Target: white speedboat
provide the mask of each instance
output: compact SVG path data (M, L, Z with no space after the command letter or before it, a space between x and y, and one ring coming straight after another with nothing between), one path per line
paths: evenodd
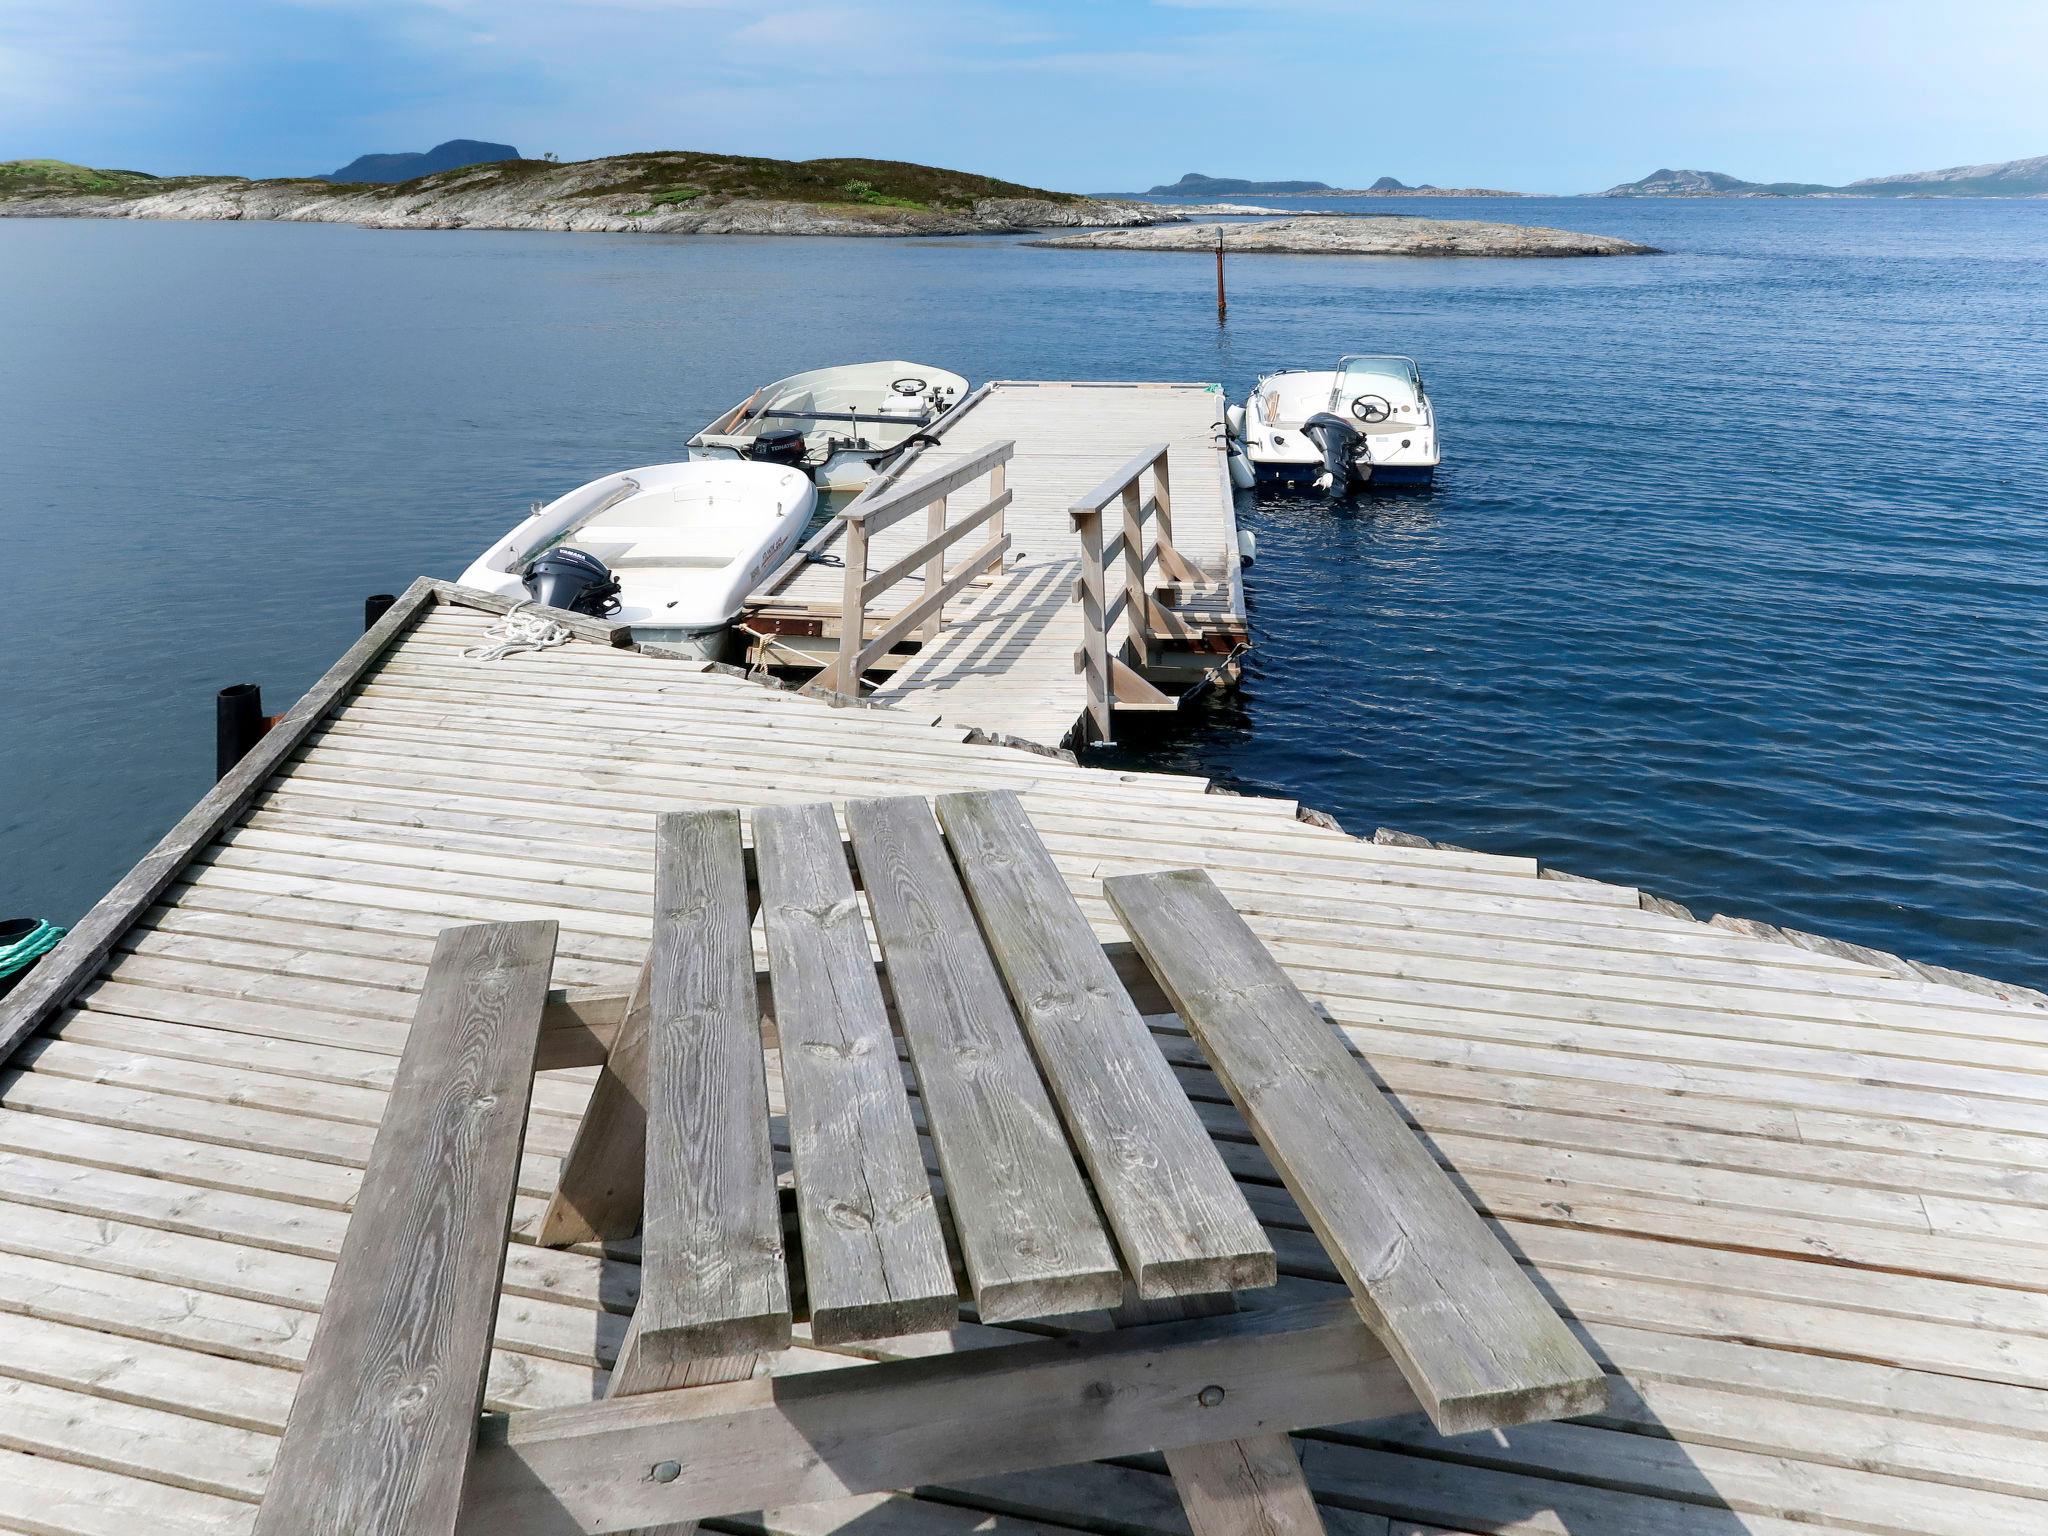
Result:
M635 638L719 659L728 646L731 624L756 584L798 545L816 505L816 490L802 471L758 462L692 462L648 466L602 477L540 507L469 567L460 580L466 586L630 624Z
M962 376L930 366L898 360L861 363L800 373L764 386L688 440L692 459L744 459L804 469L821 489L836 492L858 491L917 435L963 398L970 387Z
M1313 482L1317 488L1341 493L1362 484L1429 484L1440 459L1433 410L1414 360L1405 357L1352 355L1342 358L1335 370L1284 370L1262 377L1244 405L1228 411L1232 476L1240 486Z

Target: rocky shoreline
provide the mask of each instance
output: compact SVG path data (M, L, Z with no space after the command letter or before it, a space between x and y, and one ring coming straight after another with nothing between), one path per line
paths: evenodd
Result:
M1177 251L1214 251L1219 239L1229 253L1366 255L1370 256L1531 258L1657 254L1656 248L1611 237L1544 227L1399 215L1341 218L1308 216L1230 225L1177 225L1168 227L1097 230L1028 243L1053 249Z
M393 186L332 184L318 180L253 181L236 178L191 178L111 191L62 189L24 190L0 199L0 216L125 218L209 221L259 220L341 223L381 229L477 229L636 233L873 236L950 235L1027 232L1055 228L1129 227L1181 218L1179 211L1143 204L1076 198L987 196L956 207L904 206L902 200L829 202L706 194L674 202L643 187L616 187L616 174L603 161L546 167L542 172L508 176L501 165L482 165Z

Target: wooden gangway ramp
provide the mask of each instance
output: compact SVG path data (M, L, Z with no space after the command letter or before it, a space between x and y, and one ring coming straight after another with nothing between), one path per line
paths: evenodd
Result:
M869 669L876 699L955 725L1050 746L1065 743L1090 713L1092 686L1115 708L1171 709L1183 694L1227 669L1247 634L1237 527L1226 463L1221 388L1208 384L999 382L979 388L934 427L930 440L826 526L752 597L746 623L759 637L755 659L771 664L828 664L848 631L845 615L859 607L866 636L890 640ZM1008 502L984 525L1008 536L1008 548L977 564L956 532L959 595L901 637L884 631L935 585L931 564L917 552L988 505L991 472ZM908 490L914 503L849 551L849 526L879 506L895 510ZM1107 609L1110 660L1091 671L1086 659L1090 617ZM877 578L856 604L849 591L848 563L862 559ZM1142 524L1125 533L1122 494L1127 477ZM1107 523L1077 527L1076 511L1101 490L1094 507ZM916 495L920 485L936 485L946 503L934 509ZM1131 578L1140 568L1149 606L1130 602ZM1169 561L1160 560L1158 506L1170 530ZM851 692L859 679L829 674L834 691ZM1007 443L1011 452L984 469L986 456ZM1140 557L1134 566L1120 541L1128 536ZM1085 588L1092 573L1099 587L1092 604Z
M443 928L474 923L554 923L557 987L630 987L648 950L661 813L780 805L1013 788L1098 938L1122 939L1105 881L1199 865L1608 1373L1608 1407L1594 1418L1445 1437L1420 1414L1312 1429L1290 1443L1331 1536L1832 1536L2018 1536L2048 1527L2048 1010L2019 990L1992 996L1871 955L1860 959L1646 909L1633 889L1544 876L1533 860L1367 841L1300 821L1286 799L1210 794L1200 778L1097 769L985 743L888 709L853 709L588 637L494 663L466 658L495 615L423 583L0 1006L0 1529L54 1536L250 1533ZM531 1242L592 1087L589 1070L545 1071L533 1083L485 1405L508 1413L604 1397L641 1281L637 1242L547 1251ZM738 1514L705 1527L732 1536L1189 1536L1165 1469L1143 1457ZM1222 1011L1188 1026L1152 1001L1145 1017L1276 1251L1281 1281L1257 1307L1343 1300L1342 1277L1217 1076L1201 1037L1234 1026ZM871 1359L1044 1340L1029 1320L989 1324L965 1309L951 1335L821 1345L802 1311L775 1371L866 1370Z

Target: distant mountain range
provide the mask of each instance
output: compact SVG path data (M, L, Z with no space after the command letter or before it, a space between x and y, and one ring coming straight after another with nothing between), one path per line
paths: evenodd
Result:
M1660 168L1644 178L1613 187L1597 195L1608 197L1812 196L1834 192L1834 188L1818 184L1748 182L1723 173L1697 170Z
M1305 194L1335 191L1325 182L1308 180L1255 180L1213 177L1199 173L1187 173L1176 183L1153 186L1149 194L1192 195L1206 196L1256 194Z
M1607 197L1793 197L1816 198L1876 197L2048 197L2048 155L1999 163L1954 167L1941 170L1868 178L1840 186L1800 183L1753 183L1719 172L1662 168L1639 180L1615 186L1597 195Z
M313 179L340 184L377 183L396 184L443 171L479 164L518 160L519 152L512 145L465 139L448 140L425 152L362 155L337 171Z
M1146 195L1188 195L1209 197L1239 195L1282 195L1348 197L1372 195L1399 196L1520 196L1525 194L1488 189L1444 189L1426 183L1411 187L1390 176L1382 176L1365 189L1337 188L1316 180L1254 180L1216 177L1188 172L1178 182L1153 186Z
M2048 197L2048 155L2011 161L1867 178L1842 185L1793 182L1758 183L1715 171L1661 168L1645 177L1591 195L1616 198L1637 197L1866 198L1875 197ZM1267 194L1340 198L1375 195L1397 197L1524 196L1528 194L1480 188L1441 188L1427 183L1411 186L1384 175L1364 189L1341 188L1316 180L1259 180L1188 173L1175 182L1152 187L1147 195L1218 197Z

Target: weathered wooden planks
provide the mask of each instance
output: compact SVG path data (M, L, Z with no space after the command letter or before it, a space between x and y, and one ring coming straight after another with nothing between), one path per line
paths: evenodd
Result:
M847 825L949 1197L949 1203L980 1318L986 1323L1114 1306L1124 1293L1121 1271L924 798L904 797L848 803Z
M758 809L754 817L756 860L777 1022L813 1336L821 1344L946 1328L957 1319L957 1292L896 1057L895 1045L836 820L829 805L813 804Z
M490 665L458 660L487 618L451 604L428 611L383 668L263 789L249 821L303 834L289 861L260 863L231 840L203 850L131 933L252 923L288 962L194 953L192 991L240 999L252 973L286 974L332 955L369 956L397 969L402 1022L440 926L497 917L562 916L556 980L627 986L646 951L655 810L1015 785L1101 938L1120 933L1094 884L1109 873L1202 863L1304 990L1327 1006L1446 1165L1621 1379L1601 1425L1446 1439L1385 1421L1297 1440L1332 1536L1386 1536L1383 1527L1660 1536L1860 1529L1896 1536L2034 1530L2048 1509L2038 1449L2048 1365L2033 1278L1981 1283L2038 1257L2048 1090L2007 1073L1979 1088L1888 1087L1894 1067L1978 1065L1991 1043L2044 1040L2043 1014L1718 928L1575 899L1506 860L1456 866L1294 823L1292 804L958 741L887 710L836 710L727 675L584 643ZM77 1129L66 1145L38 1137L1 1212L0 1327L25 1321L65 1333L38 1352L7 1336L0 1375L275 1434L310 1339L330 1265L277 1252L318 1232L304 1215L203 1243L188 1235L219 1209L193 1189L209 1178L170 1138L258 1148L299 1160L306 1179L253 1191L332 1211L330 1178L366 1160L397 1051L296 1046L313 1017L364 1042L385 1028L290 1004L174 1025L145 1016L170 993L111 985L121 1011L65 1013L17 1056L7 1104ZM191 1523L179 1482L227 1472L128 1445L119 1412L48 1419L1 1404L0 1525L70 1536L245 1530L254 1508L211 1497ZM722 1529L827 1536L838 1527L933 1536L1089 1528L1187 1536L1164 1475L1091 1464L944 1486L936 1502L810 1505L720 1522ZM529 1315L508 1290L488 1401L507 1411L587 1399L624 1326L615 1312L577 1334ZM1337 1295L1337 1274L1284 1190L1245 1185L1293 1273L1260 1306ZM572 755L524 752L516 775L483 763L548 724L519 701L581 691L603 678ZM1205 1069L1183 1078L1242 1179L1273 1175ZM573 1122L542 1113L529 1129L526 1193L544 1199ZM1862 1225L1875 1192L1923 1198L1933 1231ZM387 710L397 700L432 733L379 740L341 728ZM988 1343L965 1328L861 1349L881 1355ZM1768 1209L1718 1182L1728 1169L1780 1183ZM430 847L503 853L502 861L424 864ZM533 842L535 816L576 829L574 847ZM608 1305L630 1288L631 1265L606 1269ZM1970 1202L1973 1236L1954 1225L1949 1197ZM91 1169L131 1174L118 1191Z
M1386 1341L1438 1429L1448 1434L1596 1411L1606 1404L1605 1376L1326 1024L1203 871L1112 877L1104 885L1110 902L1354 1292L1362 1313Z
M1067 1463L1250 1434L1299 1416L1332 1421L1377 1418L1409 1409L1413 1399L1380 1345L1350 1308L1324 1305L1053 1340L524 1414L488 1429L480 1445L463 1530L473 1536L532 1536L607 1531ZM659 1482L647 1470L664 1461L677 1475Z
M784 1348L790 1339L791 1319L779 1202L768 1132L766 1082L752 964L745 871L737 815L716 811L659 817L646 1072L646 1164L642 1293L612 1390L617 1394L680 1384L692 1362Z
M1007 792L943 795L935 803L967 892L1141 1296L1145 1299L1270 1286L1277 1273L1273 1251L1014 794Z
M420 1536L453 1530L477 1427L556 926L544 921L449 929L438 940L407 1049L363 1181L255 1529L259 1536Z

